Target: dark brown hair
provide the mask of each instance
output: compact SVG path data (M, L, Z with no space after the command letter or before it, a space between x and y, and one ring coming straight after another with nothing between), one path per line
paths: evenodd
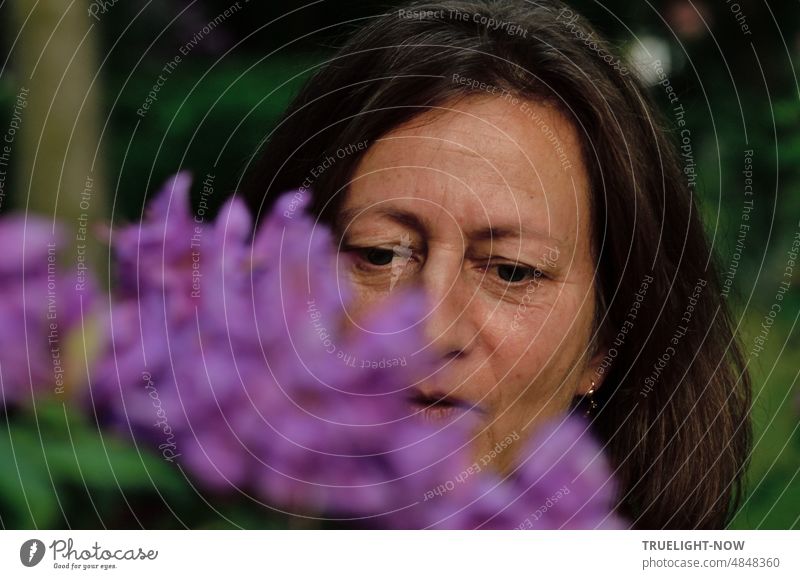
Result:
M618 510L638 528L720 528L726 526L741 500L743 474L751 444L749 415L751 383L726 301L721 295L717 264L699 216L689 169L681 164L676 131L670 131L634 74L610 56L614 52L587 23L558 1L443 1L409 6L403 14L393 11L368 20L331 59L325 62L297 96L274 131L242 190L256 213L264 214L279 194L306 184L315 192L310 211L332 226L342 195L363 153L348 154L312 179L312 170L342 147L365 141L370 143L419 114L470 93L453 75L489 83L528 99L556 104L579 132L591 187L593 253L597 264L596 284L597 302L594 343L610 348L602 369L606 374L591 427L605 444L620 484Z

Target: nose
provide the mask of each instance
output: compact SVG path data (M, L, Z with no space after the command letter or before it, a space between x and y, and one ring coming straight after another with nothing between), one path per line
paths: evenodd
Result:
M425 326L426 336L437 357L445 361L466 357L473 348L479 327L475 318L475 296L464 279L463 270L463 252L444 250L438 251L432 250L420 272L420 283L424 290L431 308Z

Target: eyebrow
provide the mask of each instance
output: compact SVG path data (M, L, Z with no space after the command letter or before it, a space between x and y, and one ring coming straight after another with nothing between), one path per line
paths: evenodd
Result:
M358 207L340 210L337 225L343 231L342 225L351 223L356 217L366 214L378 217L385 217L400 225L403 225L421 233L431 229L424 219L412 212L402 209L385 207L372 210L368 208ZM509 239L531 238L554 244L562 249L566 244L564 240L556 238L543 232L520 223L519 226L489 226L467 233L467 237L474 241L494 241L502 239Z

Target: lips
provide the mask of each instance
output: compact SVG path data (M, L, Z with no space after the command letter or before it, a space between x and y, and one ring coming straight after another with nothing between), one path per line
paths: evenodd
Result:
M429 421L436 422L452 419L460 415L470 412L481 411L478 406L463 399L440 392L424 392L415 388L411 394L409 401L412 409L415 413L419 413L425 419Z

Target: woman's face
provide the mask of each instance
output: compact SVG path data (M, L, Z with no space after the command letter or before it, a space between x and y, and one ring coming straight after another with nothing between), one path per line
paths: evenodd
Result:
M479 460L502 441L526 437L531 425L565 411L574 396L586 394L604 353L588 351L595 305L593 288L595 267L590 254L588 181L576 131L563 115L550 106L495 97L470 97L437 112L426 112L372 144L359 163L342 205L338 221L349 274L355 287L355 300L349 312L353 319L405 285L418 285L425 289L435 307L425 321L430 344L442 361L441 370L418 385L420 397L411 407L433 420L455 418L466 406L477 405L483 412L476 440ZM505 450L491 462L498 469L506 468L513 454Z

